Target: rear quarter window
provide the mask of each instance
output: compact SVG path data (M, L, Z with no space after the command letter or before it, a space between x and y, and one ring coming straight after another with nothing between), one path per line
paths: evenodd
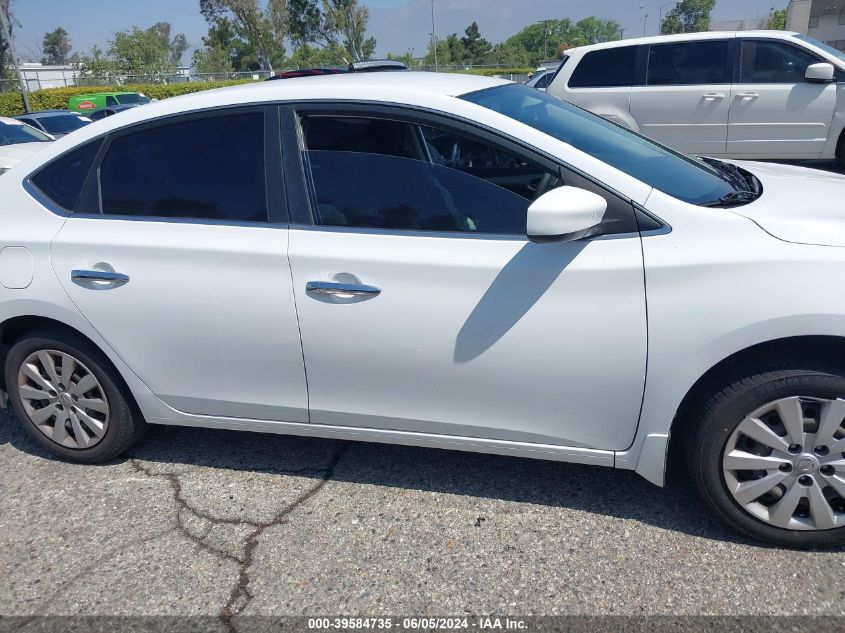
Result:
M569 88L588 88L623 87L632 86L634 78L636 54L636 46L626 46L588 52L577 65L569 81Z
M67 211L73 212L76 207L86 180L99 150L102 141L98 140L86 144L61 156L41 169L31 178L31 182L48 198L55 204Z

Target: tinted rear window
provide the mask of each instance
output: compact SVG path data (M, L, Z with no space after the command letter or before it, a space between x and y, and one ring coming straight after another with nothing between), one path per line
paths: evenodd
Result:
M116 138L111 144L100 169L102 208L103 214L172 218L189 218L249 222L267 222L264 156L264 116L262 112L250 112L176 121Z
M69 211L75 210L86 179L102 142L98 140L87 144L62 156L45 167L32 177L32 181L48 198L61 207Z
M636 47L628 46L595 51L586 54L576 68L569 82L569 86L574 88L599 87L618 87L631 86L633 83L636 53Z

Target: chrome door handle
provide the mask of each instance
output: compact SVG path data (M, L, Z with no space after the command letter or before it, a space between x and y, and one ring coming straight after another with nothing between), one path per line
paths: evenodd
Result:
M759 93L737 93L735 96L742 99L746 101L749 101L755 99L759 97Z
M71 273L71 280L93 281L115 283L121 284L129 282L130 278L128 275L114 272L91 270L73 270Z
M718 99L720 100L725 98L725 94L719 93L708 93L703 96L704 100L709 101L717 100Z
M373 286L357 284L336 283L312 281L306 284L306 293L339 296L377 296L381 293L381 289Z

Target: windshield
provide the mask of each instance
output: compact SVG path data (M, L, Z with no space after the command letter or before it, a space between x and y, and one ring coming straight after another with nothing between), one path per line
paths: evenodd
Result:
M0 146L38 142L48 142L52 140L46 135L34 128L17 121L12 122L6 121L0 121Z
M812 45L820 49L842 61L845 62L845 53L833 47L810 36L802 34L797 34L793 36L802 41Z
M463 99L493 110L532 127L571 145L655 188L682 201L700 205L714 204L736 192L735 188L725 179L717 169L698 160L689 158L615 124L566 102L522 85L506 85L464 95Z
M146 104L150 102L149 98L142 94L137 94L133 93L131 94L125 94L117 95L117 100L121 105L125 105Z
M60 115L44 117L39 119L40 124L51 134L68 134L85 126L93 122L85 116L70 115Z

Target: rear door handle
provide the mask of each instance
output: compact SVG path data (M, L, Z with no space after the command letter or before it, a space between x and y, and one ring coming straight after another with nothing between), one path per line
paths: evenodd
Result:
M704 95L704 100L709 101L720 100L725 98L725 94L721 93L709 93Z
M327 282L311 281L306 284L306 292L312 294L340 296L377 296L381 293L381 289L373 286L358 284L335 283Z
M742 99L746 101L750 101L751 100L756 99L759 97L759 93L737 93L735 96Z
M92 281L122 284L129 282L130 277L122 273L93 270L73 270L71 273L71 279L75 281Z

